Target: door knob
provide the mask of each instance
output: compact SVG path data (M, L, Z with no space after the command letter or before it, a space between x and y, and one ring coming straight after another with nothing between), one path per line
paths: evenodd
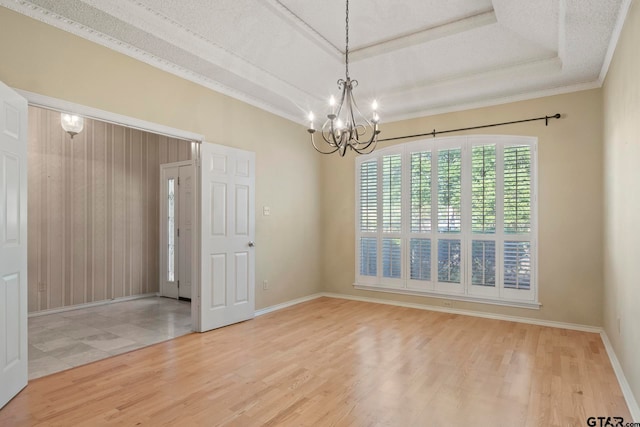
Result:
M254 241L250 241L248 244L249 247L253 247L255 246L255 242Z

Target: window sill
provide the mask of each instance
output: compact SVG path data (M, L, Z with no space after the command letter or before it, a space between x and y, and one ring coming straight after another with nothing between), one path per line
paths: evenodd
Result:
M362 284L354 283L353 285L355 289L361 290L382 292L418 296L443 299L460 301L495 305L520 308L532 309L539 310L542 305L538 302L505 300L498 300L474 296L449 294L432 291L425 291L402 288L395 288L385 287L381 285Z

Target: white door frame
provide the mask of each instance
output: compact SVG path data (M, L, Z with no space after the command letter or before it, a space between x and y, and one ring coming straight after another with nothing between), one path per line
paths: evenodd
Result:
M199 263L200 257L200 169L200 144L205 140L203 135L131 117L118 114L55 98L19 89L12 88L27 100L29 105L64 112L73 112L84 117L157 134L191 141L191 158L196 170L194 176L194 190L196 195L195 222L198 232L194 234L193 243L194 247L193 257L196 261L197 268L192 272L192 278L195 290L192 294L191 313L193 331L200 331L200 307L199 300L201 284Z

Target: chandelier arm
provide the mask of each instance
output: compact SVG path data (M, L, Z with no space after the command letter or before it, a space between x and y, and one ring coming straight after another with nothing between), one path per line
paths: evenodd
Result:
M362 136L367 135L367 128L370 128L372 131L372 139L376 134L376 125L368 120L362 113L357 105L356 101L352 97L352 117L355 124L355 115L353 109L363 119L366 124L361 124L356 127L362 127L363 131ZM367 142L360 142L358 138L359 138L360 134L357 134L356 143L364 146L360 149L366 149L371 143L371 139Z
M343 81L342 87L341 88L342 92L338 108L336 112L336 118L339 118L341 112L344 105L345 99L347 95L348 87L350 87L351 83L351 82L348 78L347 81Z
M346 151L348 144L346 143L340 147L340 149L339 153L341 157L344 157L346 153Z
M334 127L334 121L336 120L330 120L330 132L328 132L333 142L330 142L329 144L336 147L340 148L344 145L346 145L346 141L345 143L343 133L338 128L338 131L340 131L340 135L339 135L337 140L336 138L336 130Z
M316 151L322 154L324 154L326 155L335 153L341 147L336 147L335 149L328 151L324 151L318 148L318 147L315 142L314 136L315 135L311 134L311 141L313 146Z
M354 98L353 102L353 106L359 115L363 118L366 123L367 126L372 127L373 127L373 123L369 121L366 117L360 110Z
M358 147L359 150L367 150L373 143L373 147L371 151L373 151L374 150L378 140L377 135L381 132L377 129L377 125L373 125L375 126L372 129L372 134L370 138L366 143L362 143L362 146Z
M356 133L356 137L355 140L357 144L358 142L358 138L357 123L355 117L354 110L354 106L357 112L358 110L352 95L349 96L350 105L349 112L353 129Z
M377 145L377 133L374 132L374 133L371 138L364 146L359 148L353 147L352 147L355 152L359 154L369 154L374 151ZM370 151L369 147L371 147Z
M327 135L329 135L333 133L332 131L327 129L327 125L331 122L328 119L323 126L321 132L323 138L326 143L331 146L338 146L337 142L336 144L335 138L331 138Z

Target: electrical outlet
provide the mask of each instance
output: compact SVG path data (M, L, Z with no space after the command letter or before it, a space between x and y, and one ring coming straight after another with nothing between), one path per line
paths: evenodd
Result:
M264 280L263 283L263 290L268 290L269 288L269 284L267 280Z
M263 216L269 216L270 214L270 207L266 206L264 206L263 209Z
M445 307L449 307L449 308L453 307L453 302L451 301L446 300L443 302L443 306Z
M42 282L41 281L38 285L38 291L41 292L46 292L46 283Z

